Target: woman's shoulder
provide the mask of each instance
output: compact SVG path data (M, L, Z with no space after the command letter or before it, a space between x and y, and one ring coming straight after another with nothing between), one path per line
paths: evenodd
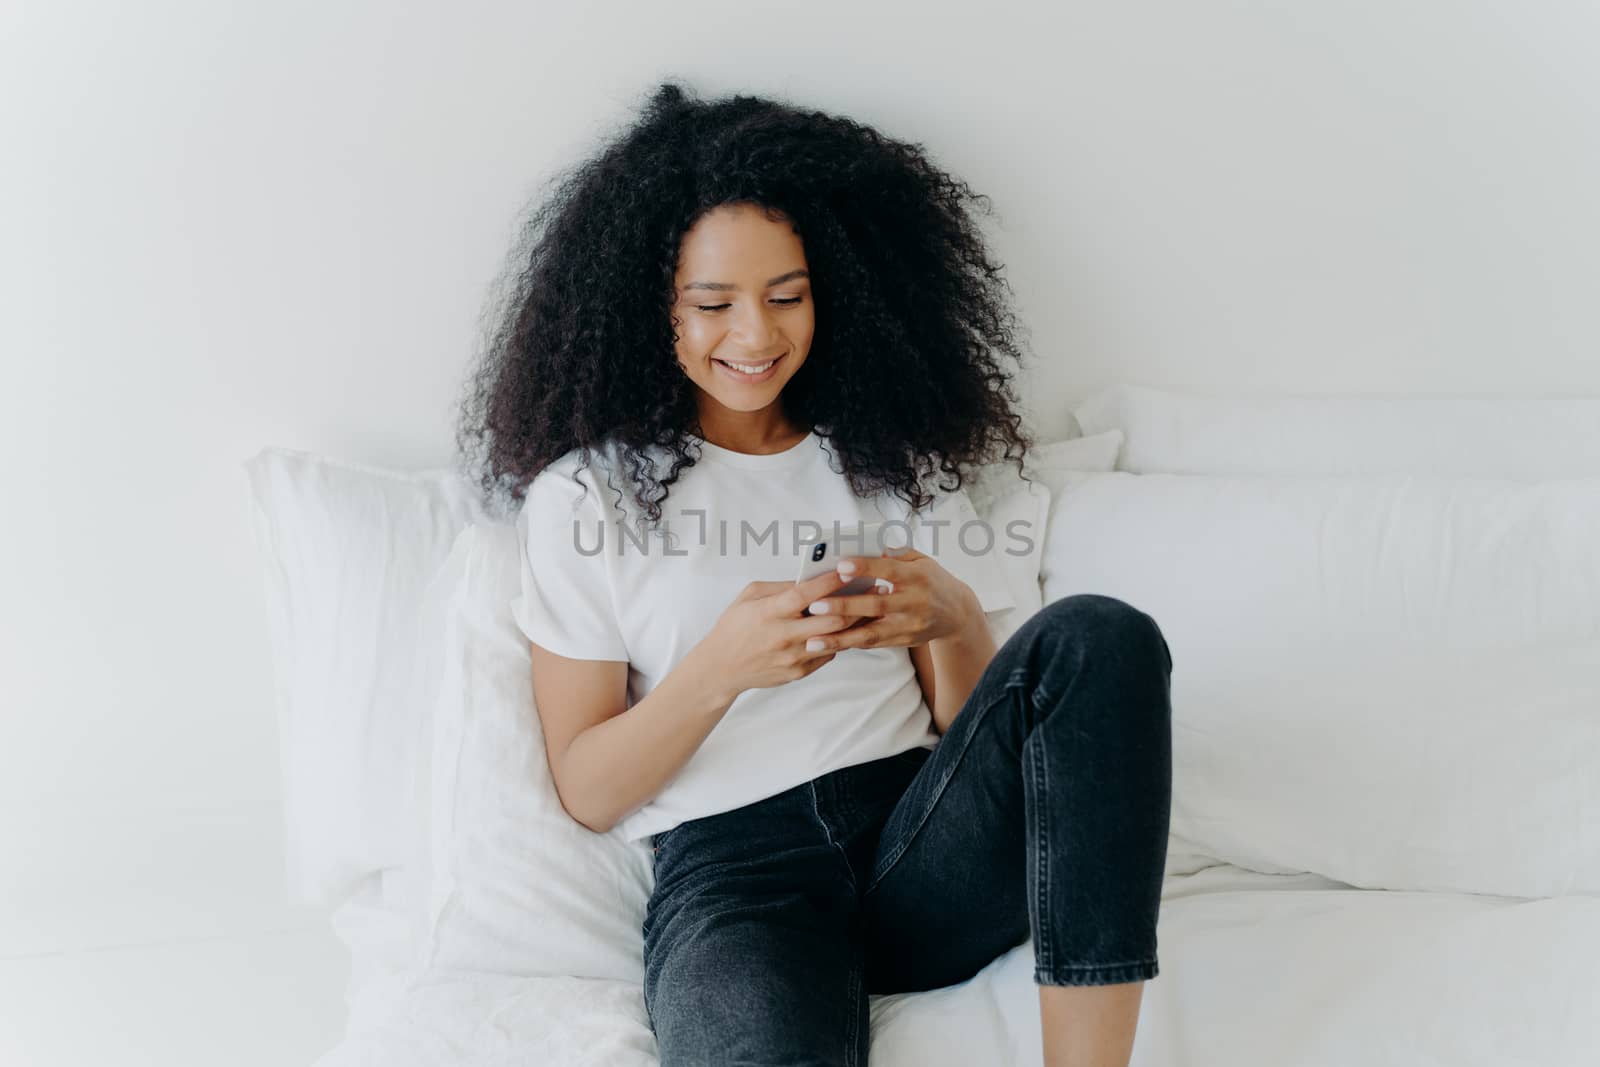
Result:
M581 516L617 523L632 523L638 507L632 499L633 485L628 475L621 444L608 438L587 448L575 447L551 462L529 482L521 507L524 512L534 508L543 511L559 509L562 517Z
M549 463L532 478L525 491L521 506L523 512L552 510L558 508L576 514L583 510L598 514L601 494L615 495L608 484L610 472L615 469L614 450L607 446L590 446L586 457L583 448L576 447Z

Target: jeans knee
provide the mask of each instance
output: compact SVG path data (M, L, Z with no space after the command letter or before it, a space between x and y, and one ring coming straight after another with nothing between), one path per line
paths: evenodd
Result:
M1081 709L1114 708L1118 713L1101 718L1083 711L1063 717L1071 721L1057 728L1074 731L1103 728L1120 737L1148 736L1150 731L1169 732L1171 719L1170 692L1171 657L1166 640L1154 618L1117 597L1086 593L1059 598L1042 608L1036 622L1026 676L1029 700L1035 721L1049 720L1055 707L1067 702Z
M1172 666L1170 650L1158 623L1151 615L1116 597L1094 593L1080 593L1058 598L1040 609L1046 624L1070 634L1077 640L1114 646L1123 655L1149 654L1170 673Z

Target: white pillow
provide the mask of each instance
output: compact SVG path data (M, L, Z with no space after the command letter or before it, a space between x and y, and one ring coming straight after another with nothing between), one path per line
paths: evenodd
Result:
M1485 479L1151 475L1075 474L1053 499L1042 574L1046 603L1082 591L1121 597L1157 619L1173 653L1174 785L1172 857L1209 856L1264 873L1310 871L1362 887L1539 897L1600 891L1600 487L1600 478L1526 483Z
M1230 393L1121 383L1095 392L1073 412L1084 435L1120 429L1127 435L1117 469L1136 473L1339 474L1405 473L1532 480L1600 475L1600 396L1576 396L1362 393Z
M1024 470L1027 476L1052 490L1063 482L1066 474L1074 472L1107 472L1115 470L1124 435L1121 429L1037 445L1024 454ZM980 516L993 506L999 497L1014 491L1026 484L1012 461L998 461L979 466L972 471L971 481L965 486L968 497Z
M994 535L994 554L1000 560L1014 608L990 614L987 621L997 644L1002 644L1043 604L1039 576L1052 492L1072 472L1104 472L1114 470L1123 435L1119 429L1104 433L1040 445L1028 451L1024 458L1025 481L1013 463L1002 461L978 467L966 492L978 517L988 523Z
M514 523L479 522L462 531L429 596L442 615L424 626L437 635L438 679L427 687L434 699L419 752L419 773L426 778L427 836L414 932L418 967L527 976L569 976L642 981L640 929L654 874L648 842L626 842L619 828L599 835L573 820L562 807L550 773L532 690L529 649L510 611L510 596L519 586L520 555Z
M423 592L460 530L482 512L474 488L448 468L407 473L271 446L242 463L249 478L251 522L263 568L280 739L289 891L299 900L332 908L357 896L370 900L383 885L400 886L412 833L405 817L415 705L410 700L413 664L418 661L415 630Z
M993 530L994 544L991 552L999 559L1013 607L987 615L987 621L997 645L1002 644L1043 605L1042 592L1039 578L1049 512L1050 490L1041 483L1020 483L1017 487L988 502L987 509L977 514Z
M1041 445L1027 453L1026 466L1028 474L1038 478L1052 491L1064 483L1068 474L1080 472L1107 472L1115 470L1125 439L1125 432L1118 427L1095 434Z

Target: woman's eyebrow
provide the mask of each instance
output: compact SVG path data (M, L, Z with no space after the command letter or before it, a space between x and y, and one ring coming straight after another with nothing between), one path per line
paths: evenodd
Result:
M729 283L722 283L698 281L691 282L684 286L685 290L701 289L719 291L733 291L737 289L736 285ZM767 287L775 286L787 281L799 278L809 278L809 272L804 269L795 269L771 279L766 283Z

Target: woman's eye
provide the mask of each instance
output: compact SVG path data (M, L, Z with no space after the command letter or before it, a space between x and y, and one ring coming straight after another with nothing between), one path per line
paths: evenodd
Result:
M776 299L774 303L787 307L799 304L804 299L800 297ZM704 311L715 311L732 306L725 303L716 305L696 305L697 309Z

